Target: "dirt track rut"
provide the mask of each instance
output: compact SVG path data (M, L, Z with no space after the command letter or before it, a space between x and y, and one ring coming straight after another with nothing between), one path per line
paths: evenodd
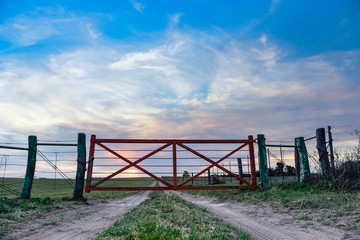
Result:
M89 205L79 205L74 209L60 209L51 212L51 215L41 219L34 219L33 223L28 223L26 229L18 229L18 232L14 232L10 237L14 239L35 240L43 239L60 240L64 240L69 239L73 240L90 239L94 238L98 233L104 230L114 223L124 215L149 197L149 191L144 191L122 199L110 199L105 201L91 202L89 199Z
M172 191L171 193L175 194L190 202L194 203L199 206L205 208L231 224L247 230L255 240L263 240L267 239L271 240L290 239L294 240L297 239L301 240L308 239L326 240L337 239L342 239L346 233L341 230L313 223L309 225L309 222L297 220L288 215L275 213L269 208L253 206L242 203L220 203L208 197L202 196L196 196L180 192L176 192Z

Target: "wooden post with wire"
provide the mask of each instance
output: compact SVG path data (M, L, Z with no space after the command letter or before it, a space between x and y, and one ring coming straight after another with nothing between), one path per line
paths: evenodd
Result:
M76 180L73 195L73 200L78 200L83 198L84 182L85 173L86 169L86 136L83 132L78 134L77 149L77 167Z
M332 174L335 174L335 163L334 159L333 142L331 130L331 126L328 126L328 134L329 146L330 156L331 170Z
M242 163L242 158L237 158L238 166L239 177L243 178L243 174ZM244 183L241 181L239 181L240 185Z
M211 179L210 170L209 168L207 172L208 176L207 174L208 180L208 185L211 185Z
M25 199L29 199L31 195L31 191L34 177L36 164L37 148L37 137L35 136L29 136L28 139L28 152L27 167L22 189L21 198Z
M297 143L297 141L300 141L296 139L298 138L295 138L294 142L296 147L295 148L294 154L295 162L295 170L297 181L300 181L300 166L299 151L299 147Z
M260 178L262 187L266 187L269 183L268 169L267 164L267 155L265 143L265 136L262 134L258 134L257 136L258 146L259 154L258 152L259 160Z
M295 151L299 152L298 153L299 163L299 180L301 181L305 181L310 178L310 169L309 164L307 151L304 139L303 137L299 137L295 139Z
M326 147L325 130L324 128L318 128L316 131L316 135L317 145L316 147L318 151L320 164L321 164L322 174L325 175L329 175L330 171L330 167L327 149Z

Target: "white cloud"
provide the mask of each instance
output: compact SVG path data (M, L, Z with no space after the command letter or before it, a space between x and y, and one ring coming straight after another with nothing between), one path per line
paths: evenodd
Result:
M147 66L151 66L146 64L152 64L152 62L161 61L165 60L166 58L161 53L158 49L153 49L147 52L136 52L127 54L120 60L114 63L110 64L110 69L125 70L131 70L137 68L144 68Z
M281 127L287 124L300 123L315 129L320 122L328 121L330 113L344 113L343 118L356 118L359 86L347 87L348 80L344 72L348 67L358 64L359 52L337 52L330 56L326 54L284 62L280 54L284 50L267 39L266 44L224 40L221 35L211 36L195 33L184 35L177 31L160 44L150 47L141 46L141 50L123 52L123 46L85 48L51 55L27 64L14 59L4 59L0 67L1 103L0 127L23 133L55 131L60 128L81 129L111 137L121 136L132 137L201 137L241 137L256 133L263 129L275 135L288 130ZM321 118L313 113L325 111ZM334 122L338 121L331 115Z

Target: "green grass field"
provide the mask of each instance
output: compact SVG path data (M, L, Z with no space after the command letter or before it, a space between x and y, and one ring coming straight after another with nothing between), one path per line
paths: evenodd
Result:
M71 198L73 194L73 187L69 184L67 180L63 179L34 179L32 188L31 193L31 198ZM22 178L6 178L1 180L1 184L19 193L20 194L15 194L4 189L0 188L0 197L12 198L16 198L20 197L21 192L24 179ZM152 178L134 178L130 179L116 179L108 182L104 182L101 186L109 186L144 187L149 185L153 182ZM128 196L129 192L119 191L115 191L111 192L107 191L92 191L89 193L84 193L84 197L88 198L95 197L112 197L121 196L125 194ZM74 179L70 180L74 183L75 181ZM92 180L96 182L96 179Z

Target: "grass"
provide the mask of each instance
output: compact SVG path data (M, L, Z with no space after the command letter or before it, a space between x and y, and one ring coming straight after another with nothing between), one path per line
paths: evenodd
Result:
M285 182L272 183L268 188L248 189L218 190L211 190L189 191L187 192L196 195L204 195L213 196L223 200L229 200L231 199L242 203L243 201L255 204L267 203L273 206L280 207L308 209L323 209L337 207L341 208L341 210L352 210L360 207L360 192L355 192L357 191L340 193L339 192L320 189L295 181L291 181Z
M353 218L347 219L349 229L358 224L355 221L356 217L360 217L359 213L360 205L360 191L355 191L341 192L333 191L305 184L295 181L283 182L273 183L267 188L252 189L246 190L212 190L188 191L188 193L199 195L204 195L216 197L222 201L228 201L245 202L260 205L266 204L272 207L273 209L288 212L292 212L296 219L309 220L314 220L320 222L325 225L329 225L336 222L336 218L340 218L346 215L352 215L356 212Z
M97 237L98 240L103 239L192 239L251 239L249 234L223 221L209 213L206 209L200 208L174 195L164 193L160 191L155 191L150 194L150 198L144 202L138 207L128 213L120 220Z
M18 195L7 195L4 197L0 198L0 236L5 235L10 230L9 226L17 222L20 222L26 219L40 217L43 213L51 211L55 209L70 207L74 204L87 204L87 199L103 199L104 202L109 198L122 198L134 193L129 191L93 191L90 193L84 193L84 199L79 201L71 201L73 190L63 179L57 179L55 189L54 186L54 179L34 179L31 195L31 199L20 199ZM13 189L20 192L22 187L23 179L17 178L5 178L4 180L5 186L11 187ZM141 187L148 186L151 182L149 178L142 179L133 179L137 181L118 182L124 186L136 186Z

